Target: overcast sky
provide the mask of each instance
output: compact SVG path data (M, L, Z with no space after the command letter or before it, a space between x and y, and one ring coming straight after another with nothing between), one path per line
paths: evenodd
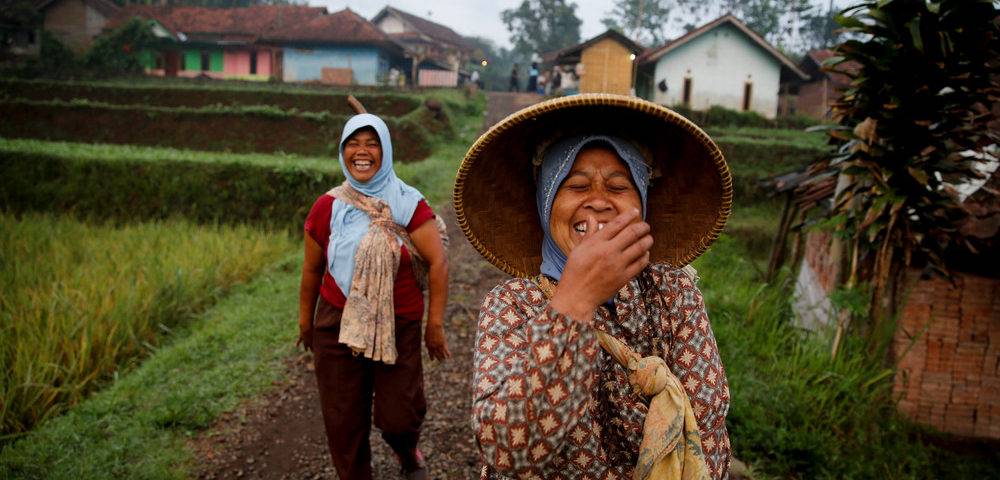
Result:
M399 9L431 20L449 27L462 35L484 37L492 40L499 46L510 48L509 34L500 17L500 11L516 7L523 0L328 0L306 0L309 5L326 7L331 13L347 7L370 19L388 4ZM577 5L576 15L582 20L581 31L581 40L585 40L604 32L605 28L600 21L613 8L614 0L569 0ZM682 33L680 25L673 25L665 32L671 37ZM851 0L833 0L836 9L848 4ZM812 0L812 3L826 7L829 0Z
M499 46L510 47L509 34L500 17L500 12L505 9L513 8L520 4L521 0L393 0L389 1L369 0L308 0L309 5L326 7L331 13L347 7L370 19L387 4L402 10L428 19L446 26L465 36L481 36L492 40ZM595 36L605 30L600 21L608 11L612 10L613 0L571 0L577 4L576 14L582 20L581 31L581 40Z

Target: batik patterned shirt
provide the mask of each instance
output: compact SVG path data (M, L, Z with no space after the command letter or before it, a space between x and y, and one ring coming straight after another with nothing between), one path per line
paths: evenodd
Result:
M472 422L483 465L482 478L593 479L631 478L641 440L648 400L631 391L626 370L599 346L594 327L617 337L642 356L660 355L683 385L694 410L709 471L714 479L729 478L730 448L725 422L730 397L725 373L701 295L690 272L654 264L619 290L612 306L598 306L592 326L584 325L553 309L535 280L515 278L498 285L485 297L480 311L476 344Z

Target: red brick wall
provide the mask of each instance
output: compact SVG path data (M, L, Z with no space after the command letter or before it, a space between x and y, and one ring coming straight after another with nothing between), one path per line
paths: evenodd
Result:
M837 98L829 81L824 82L822 79L800 85L796 102L796 113L819 119L827 118L827 113L829 109L829 105ZM824 90L827 92L824 98Z
M819 231L807 233L803 254L804 260L816 275L817 280L825 292L830 293L835 288L838 277L840 265L838 255L832 253L832 233Z
M973 437L1000 439L1000 313L1000 280L960 273L955 286L946 280L938 278L926 280L911 279L909 284L913 286L906 297L894 337L894 350L898 363L894 389L901 398L898 409L912 419L951 434Z

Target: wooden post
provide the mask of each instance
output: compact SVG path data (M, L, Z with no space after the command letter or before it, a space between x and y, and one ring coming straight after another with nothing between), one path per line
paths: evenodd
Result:
M781 220L779 226L772 243L772 249L765 280L769 282L773 280L776 273L781 267L784 262L785 254L787 243L788 230L792 222L793 214L793 204L794 188L786 194L786 200Z
M347 102L355 112L357 114L367 113L361 102L356 99L352 94L347 97Z

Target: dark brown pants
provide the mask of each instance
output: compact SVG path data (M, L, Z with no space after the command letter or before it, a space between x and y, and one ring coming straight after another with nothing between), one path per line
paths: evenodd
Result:
M393 366L354 355L350 348L338 342L341 311L321 299L318 306L316 323L333 326L315 329L313 337L314 359L322 410L329 447L334 466L341 480L372 479L369 437L374 399L374 423L389 446L403 458L410 458L419 440L420 430L426 411L426 403L423 387L421 351L421 321L396 318L395 330L398 358Z

